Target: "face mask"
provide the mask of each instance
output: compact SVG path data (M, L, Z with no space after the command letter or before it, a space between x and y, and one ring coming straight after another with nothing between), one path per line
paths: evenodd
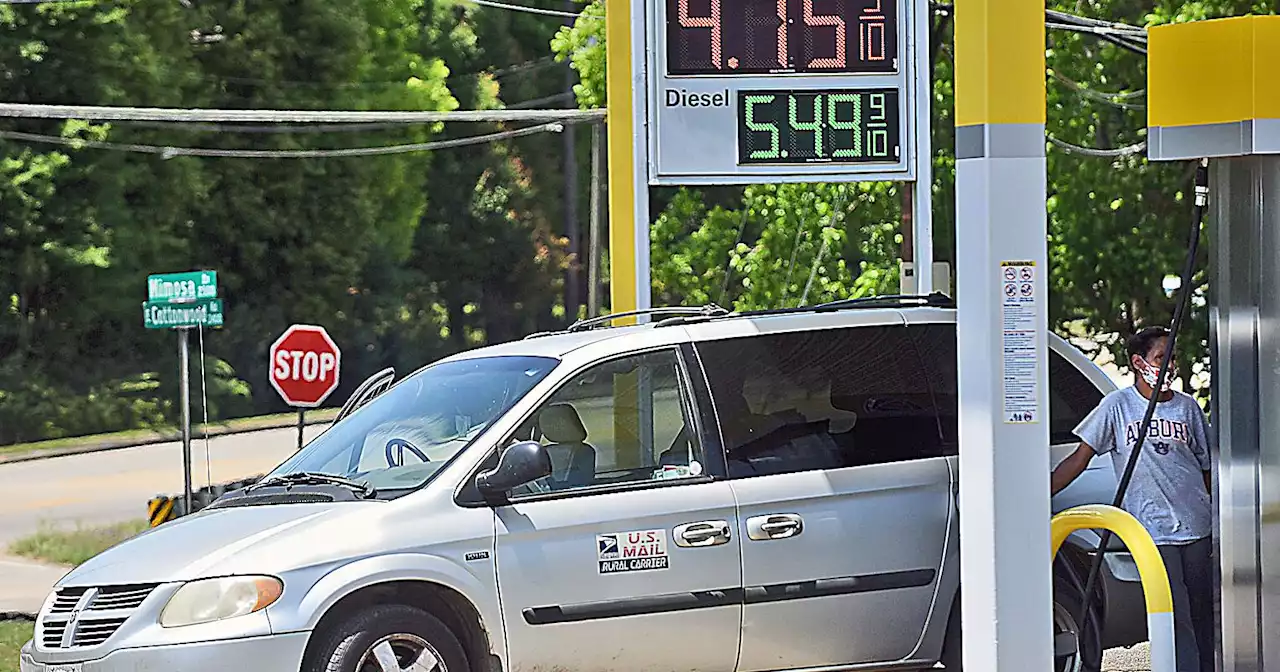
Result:
M1155 389L1159 375L1159 368L1153 366L1143 358L1140 358L1140 364L1138 371L1142 378L1151 388ZM1168 376L1160 389L1162 393L1170 391L1172 386L1171 376Z

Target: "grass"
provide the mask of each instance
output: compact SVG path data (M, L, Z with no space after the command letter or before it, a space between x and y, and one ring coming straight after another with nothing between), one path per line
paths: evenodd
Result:
M12 621L0 621L0 672L18 672L19 654L21 646L32 637L34 624L24 620L14 620Z
M58 529L44 524L36 533L13 542L8 549L12 554L46 562L76 566L116 544L140 533L148 528L147 520L136 520L118 524L98 527L86 527L78 525L73 529Z
M0 456L28 453L53 452L97 446L122 446L151 442L177 440L181 438L179 429L174 427L139 429L80 437L71 437L21 444L0 445ZM230 420L222 422L210 422L208 428L210 436L263 429L292 426L296 424L297 413L287 413ZM338 409L307 410L306 419L308 423L330 421L337 415ZM192 424L193 439L204 435L204 424Z

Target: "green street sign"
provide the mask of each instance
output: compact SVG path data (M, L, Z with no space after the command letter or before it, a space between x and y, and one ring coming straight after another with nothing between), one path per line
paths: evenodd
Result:
M172 303L168 301L148 301L143 303L145 327L149 329L166 329L204 327L222 327L224 320L222 299L213 298L211 299L201 299L186 303Z
M217 271L196 271L190 272L149 275L147 283L149 302L174 303L185 303L205 299L213 299L217 297Z

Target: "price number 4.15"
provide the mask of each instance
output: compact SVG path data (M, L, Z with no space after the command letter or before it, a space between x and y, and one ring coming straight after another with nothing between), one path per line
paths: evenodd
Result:
M876 91L792 92L740 92L739 117L739 163L804 162L874 162L897 161L899 152L899 126L895 91Z

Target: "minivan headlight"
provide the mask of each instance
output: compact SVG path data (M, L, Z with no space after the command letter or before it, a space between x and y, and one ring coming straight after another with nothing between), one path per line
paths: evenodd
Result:
M272 605L282 594L284 584L277 578L264 576L236 576L193 581L184 585L169 599L160 616L160 626L165 627L178 627L211 622L253 613Z

